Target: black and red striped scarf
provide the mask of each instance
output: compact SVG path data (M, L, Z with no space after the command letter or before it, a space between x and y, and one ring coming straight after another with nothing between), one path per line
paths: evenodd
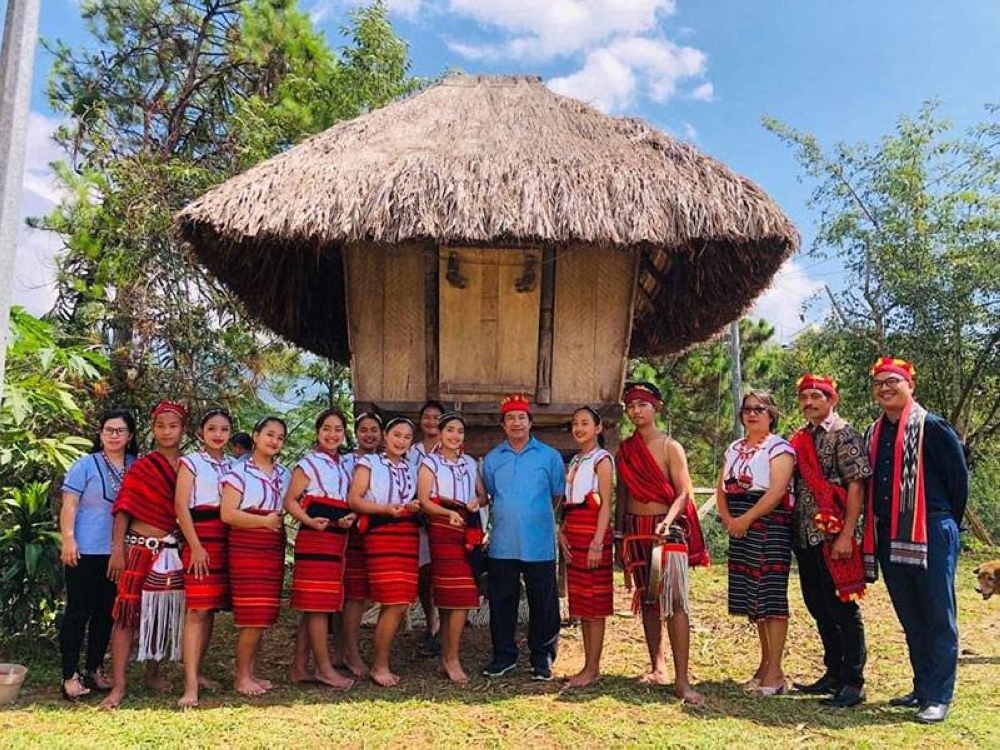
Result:
M926 410L912 399L901 413L894 447L890 529L890 562L927 568L927 514L924 484L923 444ZM867 581L873 582L877 579L876 538L874 507L874 473L869 482L866 507L867 519L862 550ZM872 467L876 467L879 437L885 417L883 414L866 432L865 439L869 447L869 459Z

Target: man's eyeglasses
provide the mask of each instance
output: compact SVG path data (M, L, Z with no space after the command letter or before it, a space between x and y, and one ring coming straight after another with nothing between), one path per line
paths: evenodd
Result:
M746 406L741 408L741 413L745 415L753 414L758 416L763 414L767 412L767 408L763 406L752 406L746 407Z
M106 427L101 430L102 434L109 436L119 436L128 434L129 431L128 428L114 428Z
M875 390L879 390L884 387L887 387L891 389L896 389L901 382L904 382L904 378L896 377L891 377L883 379L875 379L871 380L871 387Z

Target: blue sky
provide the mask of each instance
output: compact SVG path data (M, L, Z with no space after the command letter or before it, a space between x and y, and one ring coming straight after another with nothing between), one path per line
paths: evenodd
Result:
M765 113L818 136L822 142L873 140L890 131L899 114L913 113L926 98L940 98L946 114L961 126L979 120L984 103L1000 100L1000 3L995 0L841 0L834 2L778 0L393 0L388 2L398 33L410 43L414 74L433 78L449 67L475 72L540 74L556 91L586 100L612 114L636 116L689 141L761 184L794 219L808 244L812 238L813 212L807 206L809 191L789 150L760 126ZM756 311L776 324L783 339L800 327L799 306L826 282L835 288L841 283L838 267L799 255L782 271ZM48 178L46 164L60 155L46 139L55 122L44 98L44 82L51 58L39 47L23 205L26 216L43 212L57 196ZM59 249L56 239L24 230L19 247L16 300L42 312L50 297L51 255ZM79 43L87 41L75 0L42 0L41 36ZM347 0L300 0L335 47L348 10L359 3ZM810 318L822 314L822 304L810 311Z

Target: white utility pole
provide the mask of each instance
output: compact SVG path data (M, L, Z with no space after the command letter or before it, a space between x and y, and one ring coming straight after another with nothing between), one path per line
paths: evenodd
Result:
M734 420L733 435L735 440L743 437L743 427L740 416L740 407L742 396L741 349L739 326L739 318L730 324L730 336L732 367L731 380L732 396L734 404Z
M26 142L26 137L35 52L38 34L40 0L8 0L0 56L0 402L3 398L6 351L9 339L9 317L13 297L17 234L20 226L20 213Z

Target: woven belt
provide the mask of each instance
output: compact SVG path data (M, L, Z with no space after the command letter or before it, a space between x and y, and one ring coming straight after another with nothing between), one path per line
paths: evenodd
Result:
M142 546L151 551L155 551L162 548L179 549L178 541L174 535L169 534L161 539L134 534L126 534L124 540L126 544L137 546Z

